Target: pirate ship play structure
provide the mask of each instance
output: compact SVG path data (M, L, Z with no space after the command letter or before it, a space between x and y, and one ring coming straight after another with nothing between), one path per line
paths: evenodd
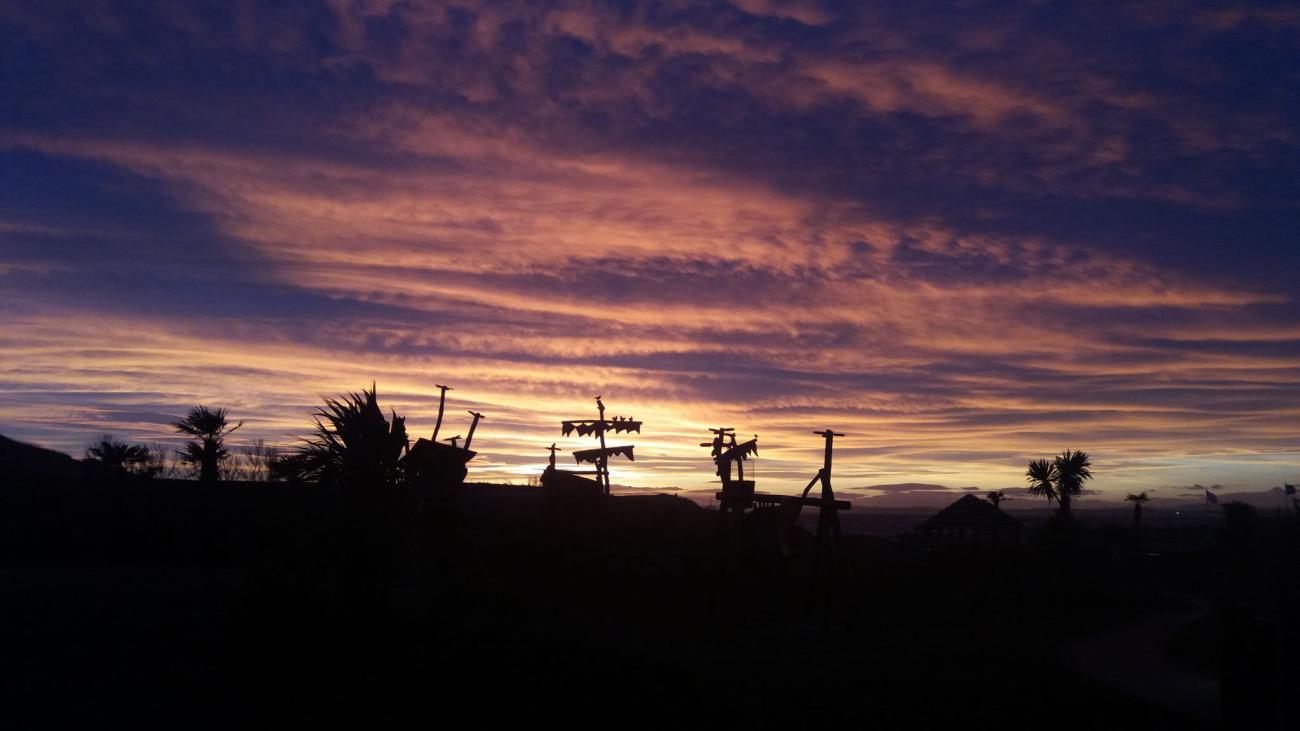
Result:
M709 429L714 435L712 441L700 443L704 447L711 447L717 473L722 483L722 489L715 496L719 503L719 521L724 525L730 520L743 519L747 510L775 510L784 514L786 527L791 527L804 506L819 508L819 517L816 535L818 565L827 565L840 545L841 535L838 511L850 509L850 502L835 498L831 482L834 437L845 435L828 430L813 433L824 439L824 457L823 466L798 496L792 495L759 493L755 491L755 481L744 479L744 460L758 454L757 437L738 444L732 427ZM808 497L811 491L820 482L822 490L818 496ZM732 478L733 464L736 468L736 479Z
M472 421L463 446L459 446L460 435L439 441L438 437L443 420L447 392L453 388L438 384L441 391L437 418L431 439L420 438L410 448L404 461L408 477L414 485L428 489L449 490L459 488L464 482L467 472L467 463L477 454L470 449L477 426L484 418L483 414L471 410Z
M597 448L573 451L575 463L581 465L585 463L593 465L595 469L590 471L567 471L557 469L555 456L558 449L553 443L550 448L550 461L541 478L542 487L554 492L607 497L610 493L609 458L622 455L630 461L634 460L633 445L609 446L606 441L606 434L610 432L617 434L634 432L639 433L642 423L634 419L616 416L609 419L605 419L605 407L599 395L595 398L598 411L598 419L566 420L561 422L562 434L567 437L575 432L582 437L595 437L599 444ZM584 476L593 475L595 479Z

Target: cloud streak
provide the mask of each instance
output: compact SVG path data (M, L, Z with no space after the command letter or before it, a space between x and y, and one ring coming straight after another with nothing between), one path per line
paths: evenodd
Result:
M770 2L700 5L400 4L339 1L286 8L256 2L219 10L179 2L150 13L16 8L0 24L7 51L2 92L15 101L0 120L7 195L0 202L1 430L74 451L100 430L154 439L159 416L198 402L225 404L250 423L240 434L283 442L302 431L316 398L376 380L415 429L429 417L433 382L454 381L465 404L493 415L480 431L486 477L521 477L541 463L559 417L584 413L596 392L648 422L637 462L619 482L697 487L710 478L697 433L721 420L768 443L759 471L781 490L816 468L815 427L847 430L837 470L854 483L1009 484L1027 458L1073 446L1096 452L1103 494L1180 481L1262 486L1296 462L1300 390L1300 308L1293 290L1300 254L1289 246L1296 193L1294 24L1271 13L1109 16L1126 10L1082 10L1068 21L1000 3L972 15Z

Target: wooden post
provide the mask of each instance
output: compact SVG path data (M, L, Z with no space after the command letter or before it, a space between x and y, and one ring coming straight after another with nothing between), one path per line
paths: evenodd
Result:
M608 469L608 456L603 454L598 460L597 468L598 472L598 478L601 482L603 486L602 491L605 496L610 495L610 483ZM602 450L606 449L606 442L604 426L604 418L605 408L601 400L601 396L596 396L596 402L598 409L598 423L596 427L600 447Z
M595 397L599 417L595 420L589 419L566 420L561 422L562 433L567 436L576 430L580 437L596 436L599 446L595 449L579 450L574 452L575 461L593 464L598 496L609 496L613 490L609 469L610 456L623 456L633 461L633 445L609 447L607 443L607 432L611 429L616 433L627 431L640 431L643 422L634 419L616 416L607 422L605 416L606 410L601 396ZM554 454L550 463L554 466Z
M483 414L472 410L468 411L473 417L473 418L469 432L465 439L465 449L469 449L478 423L485 418Z
M823 437L825 441L824 454L824 464L821 473L823 503L820 511L818 532L819 552L824 547L828 549L837 548L840 542L840 528L832 485L833 442L835 436L845 435L828 430L813 433ZM827 541L833 542L833 546L824 542Z
M719 476L722 485L721 492L722 496L719 512L719 520L725 519L726 515L731 512L741 515L744 511L744 506L739 502L732 486L731 472L731 462L736 460L723 459L722 456L729 446L735 447L734 428L724 427L709 429L715 436L710 443L701 443L701 446L711 446L716 466L715 473ZM743 466L738 465L739 473L739 479L743 480ZM730 435L731 445L727 444L727 436Z
M431 441L438 442L438 436L443 418L444 412L446 391L453 390L451 387L439 384L435 384L441 391L438 413Z
M813 578L814 584L813 595L824 620L829 611L832 586L835 574L835 564L841 541L840 525L832 485L833 437L845 435L828 429L813 433L823 437L825 441L823 467L819 473L822 486L817 537L817 545Z
M743 459L736 460L737 474L738 475L737 479L742 482L744 481L744 471L743 467L744 461ZM733 431L730 436L730 447L734 449L738 445Z

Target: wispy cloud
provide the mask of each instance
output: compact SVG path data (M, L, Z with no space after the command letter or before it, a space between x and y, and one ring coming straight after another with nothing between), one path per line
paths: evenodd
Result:
M558 418L584 412L596 392L648 421L637 462L620 481L695 486L708 482L707 453L694 447L700 430L721 420L768 443L759 470L777 488L795 485L819 460L813 427L849 430L836 467L851 484L1010 484L1026 458L1077 445L1097 452L1103 489L1116 493L1155 480L1268 480L1300 451L1288 426L1300 415L1300 307L1294 294L1295 134L1296 42L1289 17L1264 9L1115 18L1102 9L1079 9L1067 20L1000 3L969 14L784 2L691 5L339 3L245 4L219 9L175 3L148 13L20 7L0 21L6 49L0 92L13 101L0 122L7 191L0 203L0 429L72 450L105 428L152 439L163 415L197 402L225 404L250 421L242 434L284 442L302 431L316 398L374 380L417 429L431 421L433 382L455 381L464 406L492 413L481 432L485 477L519 477L541 462ZM1232 49L1253 41L1250 62Z

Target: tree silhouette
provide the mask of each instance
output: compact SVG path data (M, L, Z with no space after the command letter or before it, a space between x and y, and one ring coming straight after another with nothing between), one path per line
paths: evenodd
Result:
M1006 498L1005 494L1001 491L990 491L987 496L988 501L992 503L994 507L1000 509L1000 505Z
M242 421L233 427L229 427L225 408L211 409L200 405L190 409L184 417L173 424L177 432L194 438L179 454L182 461L191 466L197 466L199 470L199 481L212 482L219 479L221 465L230 455L224 444L226 437L242 425Z
M403 480L401 458L409 446L403 418L393 413L391 424L384 416L377 402L377 392L372 384L372 389L343 395L340 399L325 398L325 405L314 414L315 433L289 457L281 460L276 470L291 479L303 481L316 481L356 488L395 486Z
M281 457L278 447L267 445L261 438L240 449L239 457L241 478L250 481L268 481L272 475L272 467Z
M86 451L86 459L98 462L120 472L129 473L147 474L151 458L149 448L143 445L129 444L117 440L110 434L103 434L98 441L90 445Z
M1050 501L1058 501L1059 511L1063 516L1069 516L1072 499L1082 494L1083 484L1092 477L1090 455L1080 450L1067 450L1051 460L1045 459L1036 459L1029 462L1026 474L1030 495L1043 495Z
M1057 491L1062 513L1069 515L1072 499L1082 494L1084 483L1092 478L1090 455L1080 450L1067 450L1053 460L1057 474Z
M141 470L150 477L173 477L177 469L175 459L173 458L174 452L167 444L156 441L146 445L149 453L148 463Z
M1134 502L1134 527L1135 531L1141 529L1141 523L1143 504L1150 499L1145 491L1135 494L1130 494L1126 497L1126 501Z

